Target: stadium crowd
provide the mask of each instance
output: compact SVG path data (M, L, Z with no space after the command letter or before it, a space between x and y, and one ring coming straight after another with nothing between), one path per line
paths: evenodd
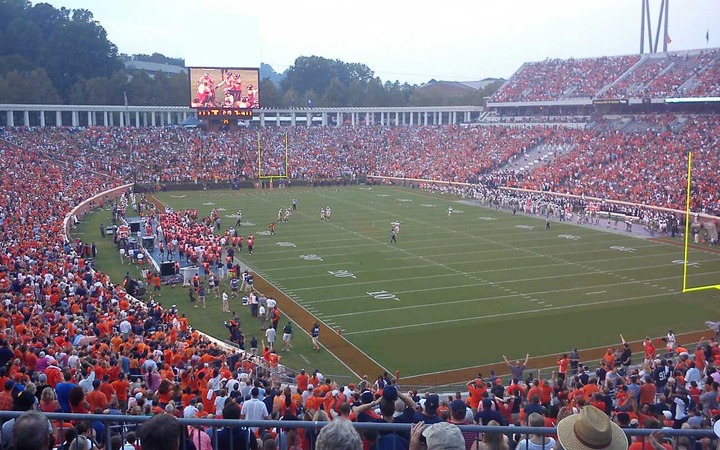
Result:
M669 53L647 59L622 78L619 78L641 59L638 55L565 60L553 59L525 64L491 97L493 102L549 101L558 100L562 97L571 98L595 97L604 87L609 86L599 97L603 98L652 97L672 97L681 95L695 97L714 95L720 86L718 80L718 49L702 50L692 55L685 53Z
M169 129L6 129L4 136L23 148L0 142L0 164L5 195L0 197L0 389L0 410L158 416L155 423L178 417L304 420L343 423L344 419L362 421L437 424L557 425L561 445L561 425L600 413L596 421L611 420L621 427L663 428L706 428L718 419L720 347L715 339L690 349L679 347L668 334L666 355L647 339L643 357L633 359L625 342L598 361L581 361L576 352L558 357L558 371L543 375L518 362L509 366L510 379L481 375L467 383L468 397L405 389L387 374L374 374L347 384L303 371L293 380L279 380L273 371L274 351L262 345L261 357L224 350L191 328L183 314L155 303L145 305L132 302L121 283L91 269L89 244L64 241L63 219L72 207L130 177L152 183L223 180L255 176L257 132L207 133ZM623 133L618 131L528 127L358 127L293 129L290 174L296 178L317 178L369 173L457 181L484 181L470 193L494 203L511 201L486 185L508 184L681 208L686 151L695 151L695 209L717 214L720 202L717 184L719 118L711 116L688 116L677 131ZM184 242L209 249L204 255L187 254L186 258L219 262L231 244L212 235L212 216L199 223L191 211L159 214L158 220L174 253ZM274 428L238 429L234 447L323 450L322 433ZM53 421L53 442L70 450L103 447L111 430L98 421L63 424L69 434L59 435L59 423ZM540 142L574 147L571 151L525 176L500 168ZM481 436L465 434L462 443L466 449L555 448L554 439L546 444L534 437ZM393 443L410 448L414 434L365 432L358 437L365 449L384 449ZM215 442L219 449L230 449L230 438L222 438L202 427L188 427L182 435L198 450ZM568 202L527 196L514 202L536 214L538 207L567 210ZM1 446L24 450L13 435L21 420L2 425ZM601 62L603 71L616 72L634 62L627 59ZM142 427L138 430L143 446L152 449L153 435ZM600 69L586 61L565 69L580 72ZM278 142L284 130L263 129L261 135ZM596 89L597 80L589 79L578 92ZM676 438L672 445L691 448L685 438ZM270 161L268 170L281 167Z
M389 176L462 182L476 182L491 174L496 183L683 209L687 152L694 150L695 164L693 173L694 209L711 214L720 211L720 194L716 187L717 148L720 120L715 116L645 116L630 116L637 124L648 124L639 132L621 132L599 118L593 129L575 130L559 127L448 126L440 127L297 127L287 132L291 144L288 164L291 178L308 180L377 174ZM61 162L103 171L150 185L173 182L226 181L255 178L257 161L257 131L210 133L194 131L143 128L107 129L94 128L87 130L60 129L56 130L16 129L7 134L9 139L33 152L41 152ZM527 150L540 143L573 147L572 151L526 174L507 172L503 166L524 156ZM287 131L269 128L262 131L270 143L283 140ZM269 172L284 170L284 151L281 156L270 160L265 167Z

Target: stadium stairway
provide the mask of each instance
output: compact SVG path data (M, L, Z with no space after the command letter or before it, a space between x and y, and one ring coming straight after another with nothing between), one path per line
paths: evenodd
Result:
M639 68L646 63L649 59L645 54L633 65L625 72L613 81L600 89L594 96L600 99L604 93L625 78L631 74L635 70Z
M541 166L572 150L575 146L567 144L541 143L529 149L523 154L501 166L498 170L503 171L510 170L522 172L531 170Z

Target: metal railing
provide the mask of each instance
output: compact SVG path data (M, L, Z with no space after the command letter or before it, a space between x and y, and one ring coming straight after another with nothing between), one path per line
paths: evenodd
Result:
M263 431L275 429L278 436L290 430L309 430L317 434L328 422L293 420L250 420L204 419L177 419L183 430L181 437L180 450L187 450L189 442L194 441L188 428L205 433L209 436L213 448L208 450L249 450L250 439L255 439L254 429ZM61 446L69 423L75 426L81 422L101 422L105 428L104 436L96 436L96 444L105 449L111 449L111 437L119 435L124 446L127 433L137 430L141 424L149 420L151 416L54 413L45 413L46 417L52 422L57 432L56 448ZM553 427L538 428L534 427L463 425L457 425L461 432L475 434L473 439L477 444L482 440L481 435L485 433L500 433L508 436L510 450L522 450L529 447L530 434L543 436L542 445L546 450L553 450L545 442L545 437L557 435L557 429ZM409 437L412 424L401 423L353 422L353 426L358 432L369 431L377 431L380 436L392 434ZM712 429L666 429L661 430L667 440L674 448L678 447L677 439L672 438L687 437L693 442L691 448L695 448L695 441L706 438L713 440L717 438ZM219 446L218 431L225 429L243 428L241 433L245 433L245 448L234 445L235 436L233 432L229 433L229 445ZM641 442L657 429L625 428L623 430L628 437L640 437ZM0 423L19 417L23 412L0 411ZM393 450L407 448L392 439ZM195 450L202 450L202 438L196 440L201 448L196 445ZM314 439L310 439L311 450L314 450ZM281 446L278 446L278 450L287 450ZM525 439L526 445L519 445Z

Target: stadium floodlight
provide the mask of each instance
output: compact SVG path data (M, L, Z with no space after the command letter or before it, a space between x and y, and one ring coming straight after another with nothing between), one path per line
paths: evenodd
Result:
M690 209L691 203L691 188L692 166L692 152L689 152L688 157L687 187L686 198L685 231L684 253L683 268L683 281L682 292L685 293L716 289L720 290L720 284L691 287L687 287L688 257L690 244L689 239L690 229L691 213Z

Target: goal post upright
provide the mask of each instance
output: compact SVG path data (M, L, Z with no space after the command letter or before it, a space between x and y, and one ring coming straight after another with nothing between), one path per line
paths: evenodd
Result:
M682 293L694 292L715 289L720 290L720 284L709 285L696 287L687 287L687 273L690 242L689 240L691 213L690 209L691 203L691 185L692 163L692 152L688 152L688 159L687 188L686 196L685 237L683 271L683 280Z
M683 284L682 291L683 293L687 292L687 273L688 261L689 239L690 221L691 179L692 156L692 152L688 152L688 163L687 184L686 201L685 234L684 259L683 262Z

